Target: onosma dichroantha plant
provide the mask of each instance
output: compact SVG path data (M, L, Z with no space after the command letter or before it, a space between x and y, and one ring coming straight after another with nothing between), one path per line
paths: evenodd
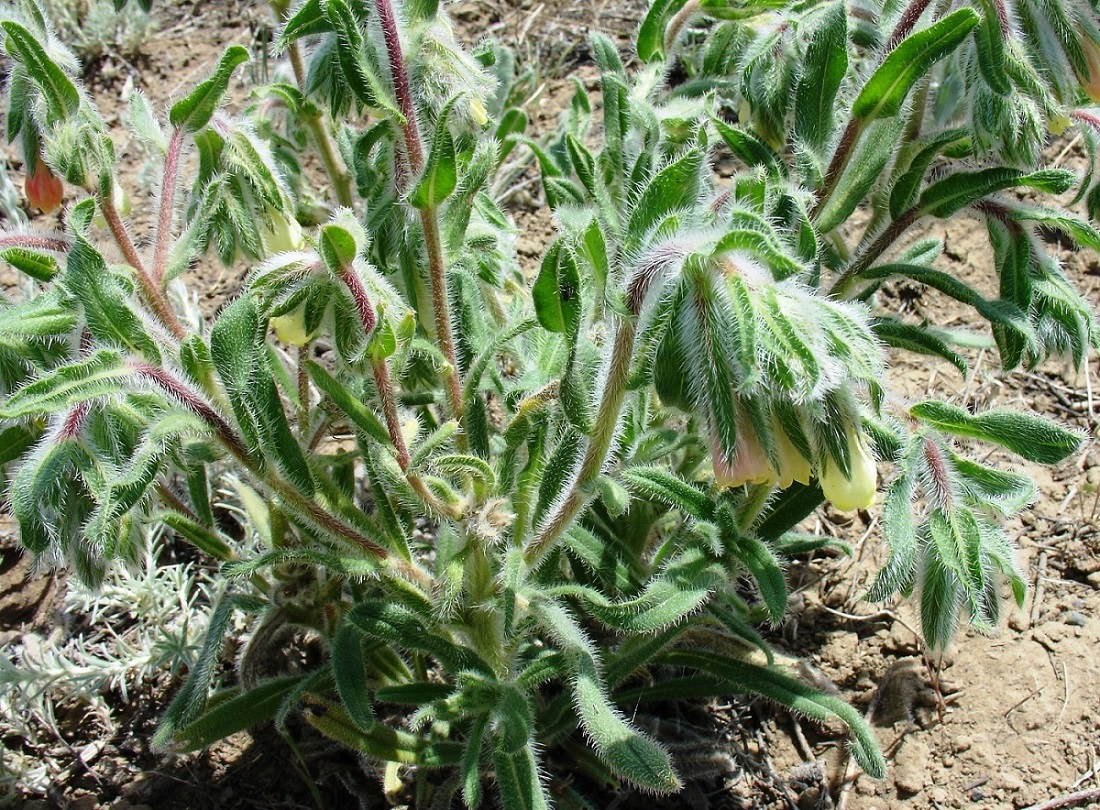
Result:
M22 2L0 22L9 63L6 133L23 148L28 202L46 210L70 199L61 233L16 229L0 235L0 255L29 280L0 307L1 460L9 467L7 495L27 550L95 585L111 565L138 565L157 526L217 561L224 589L188 679L164 715L156 743L190 751L247 726L296 711L319 731L376 760L455 773L435 788L513 808L584 805L577 785L552 778L558 751L596 779L666 794L682 785L669 751L637 727L623 708L681 698L755 692L814 719L841 718L862 768L881 776L885 763L860 714L776 664L754 626L784 615L783 559L830 542L796 529L826 499L840 510L880 509L889 556L868 597L916 594L927 644L943 648L962 616L981 629L995 626L1005 589L1021 601L1024 584L1000 520L1026 506L1035 492L1029 478L982 461L992 445L1036 463L1056 463L1077 450L1082 437L1023 410L970 411L945 401L908 402L891 393L887 348L943 358L967 374L969 346L986 330L1006 370L1063 355L1080 367L1099 338L1091 310L1066 280L1041 231L1096 251L1100 232L1052 198L1100 206L1095 176L1039 165L1050 134L1074 128L1096 154L1100 123L1100 42L1095 7L1079 0L881 3L658 0L646 15L629 61L602 35L591 37L600 101L580 83L554 134L536 141L512 90L519 71L510 52L492 43L461 49L436 0L313 0L275 9L294 78L256 89L239 115L226 111L225 93L248 52L232 46L205 81L159 116L140 92L131 96L130 133L164 164L147 247L135 242L111 136L34 2ZM525 275L514 253L517 230L500 200L527 164L558 227L537 269ZM965 216L987 230L996 276L974 288L939 262L942 245L919 235L922 223ZM972 311L970 335L877 313L875 291L898 278L931 287ZM205 254L251 262L239 294L210 320L185 305L188 269ZM323 641L314 669L264 667L292 627ZM236 613L256 626L237 673L218 675L224 634ZM263 552L235 541L213 492L234 489ZM737 161L734 176L718 182L710 163L720 149Z

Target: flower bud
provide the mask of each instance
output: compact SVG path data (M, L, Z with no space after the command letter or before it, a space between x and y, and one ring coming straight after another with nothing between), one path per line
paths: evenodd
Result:
M260 231L265 253L270 256L286 252L301 250L305 244L302 229L296 218L286 216L280 211L270 208L266 213L267 220L261 227Z
M1077 74L1087 97L1093 102L1100 102L1100 45L1085 33L1080 36L1080 44L1084 54L1087 66L1087 72Z
M112 189L112 198L115 208L121 217L129 216L132 210L132 204L130 199L126 192L119 184L115 183ZM92 219L93 225L103 228L107 228L107 221L99 210L97 205L97 210Z
M774 483L777 477L753 428L746 422L741 422L738 426L735 456L731 462L727 460L716 439L712 435L711 444L712 459L716 483L719 488L737 487L747 483L758 484Z
M874 503L877 490L877 467L862 438L854 429L848 433L848 441L850 456L850 477L845 477L837 464L829 464L819 477L824 495L838 511L845 512L868 508Z
M485 127L489 122L488 112L483 102L478 97L473 97L469 103L468 111L470 116L479 127Z
M40 155L37 155L34 168L28 173L25 182L25 192L28 203L32 208L36 208L45 214L51 214L60 208L64 194L63 182L53 174Z

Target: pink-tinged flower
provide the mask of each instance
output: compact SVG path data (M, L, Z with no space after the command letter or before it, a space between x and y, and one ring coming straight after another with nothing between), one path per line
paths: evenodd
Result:
M837 464L831 462L819 477L824 495L838 511L845 512L869 508L875 501L877 490L877 468L874 459L869 452L861 435L852 429L848 435L850 458L850 477L845 477Z
M1087 96L1092 102L1100 102L1100 45L1087 35L1081 35L1080 42L1087 65L1087 72L1079 73L1078 77Z
M64 194L63 182L55 176L39 155L36 159L34 167L28 172L25 182L25 192L27 200L30 206L38 209L45 214L51 214L60 208Z
M810 462L799 452L783 429L777 425L775 431L776 442L779 462L778 481L780 489L786 489L796 482L809 485L812 475Z
M727 459L713 434L711 438L711 450L716 483L719 488L737 487L747 483L758 484L774 483L777 479L776 473L769 462L757 435L749 423L745 422L738 425L735 457L731 461Z

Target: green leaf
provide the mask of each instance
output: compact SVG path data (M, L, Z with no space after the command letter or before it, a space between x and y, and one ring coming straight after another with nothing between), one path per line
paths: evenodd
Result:
M321 228L318 237L318 251L327 269L335 276L339 277L344 269L349 267L358 255L359 247L353 234L346 228L338 224L328 223Z
M654 227L673 212L693 206L700 191L701 174L705 161L705 153L701 148L692 147L659 171L645 187L631 211L627 232L628 244L635 246L640 245Z
M47 254L26 248L10 247L0 250L0 259L10 264L17 270L41 282L47 282L53 279L59 271L59 265L55 258Z
M815 481L808 486L797 482L777 494L769 503L755 529L757 536L766 541L774 541L796 526L824 502L824 496L819 484Z
M46 50L28 30L11 20L5 20L0 23L7 35L5 48L9 55L21 63L27 75L41 90L46 103L47 124L56 124L77 114L80 103L80 95L76 85L49 56Z
M0 346L7 345L19 351L25 340L44 340L63 337L71 332L77 321L76 317L61 295L54 293L45 293L26 302L11 306L0 306Z
M438 115L435 132L429 156L422 175L418 181L409 198L409 204L420 209L434 208L441 204L456 188L458 180L458 170L455 146L449 129L448 120L451 109L460 96L454 96L444 107Z
M662 59L664 55L664 41L667 24L671 16L676 13L686 4L687 0L654 0L645 16L637 33L637 53L642 62L647 63Z
M924 355L938 356L950 361L964 377L969 369L966 360L956 352L943 340L928 327L908 324L891 318L876 318L872 323L872 328L876 337L885 345Z
M991 507L1004 517L1009 517L1025 507L1035 499L1037 492L1036 484L1029 476L992 468L952 453L951 458L959 477L958 481L967 496L979 505Z
M814 223L821 234L826 234L846 221L860 204L878 179L889 161L895 156L905 122L900 118L872 122L860 139L832 194L828 196L825 204L817 214Z
M1005 40L1010 34L1003 31L998 8L999 0L981 0L983 14L981 24L975 29L975 50L979 72L989 88L999 95L1006 96L1012 92L1012 85L1006 68L1005 51Z
M913 514L913 502L915 495L915 475L910 471L904 471L891 485L886 496L883 512L884 535L889 545L890 555L887 563L879 572L866 598L871 601L882 601L899 591L907 591L912 585L915 578L919 551L916 525Z
M757 166L765 166L773 177L779 177L785 174L780 157L768 146L761 140L751 133L739 128L733 127L718 119L713 119L713 123L718 133L736 158L750 168Z
M421 651L434 657L451 673L458 673L468 669L488 674L492 670L473 652L446 639L433 628L426 627L417 615L399 604L370 601L361 603L347 614L345 621L367 635L387 643L407 649Z
M853 733L852 752L857 762L867 774L879 780L886 775L886 764L873 733L862 716L850 706L838 698L823 694L797 680L784 674L776 667L763 667L718 654L699 650L674 650L662 654L659 660L672 665L689 667L722 679L728 683L731 691L748 691L760 694L801 714L821 722L828 722L837 718L846 724Z
M645 790L665 794L679 790L682 785L673 767L668 753L652 740L629 725L620 711L610 703L600 682L594 661L586 656L580 656L573 686L575 704L581 724L601 757L616 774Z
M992 410L974 415L959 407L936 401L926 401L913 406L908 410L911 416L944 432L990 442L1001 446L1030 461L1043 464L1056 464L1078 450L1083 440L1081 436L1034 414L1005 410Z
M495 748L493 754L493 763L502 807L513 810L548 810L550 803L540 777L538 764L535 759L533 746L529 745L518 750L509 752Z
M287 21L283 30L275 44L276 51L284 51L291 41L304 37L331 32L333 28L322 7L321 0L307 0L300 4Z
M177 102L169 110L169 120L173 126L188 132L196 132L206 126L221 103L226 92L233 72L240 65L250 59L247 49L240 45L233 45L228 48L221 58L211 77L199 84L191 94Z
M943 149L968 136L964 129L953 129L938 133L928 138L923 147L914 155L907 168L896 180L891 191L889 204L890 216L896 220L900 218L908 207L915 201L921 185L932 161Z
M1031 335L1031 328L1024 313L1013 303L1005 300L991 301L985 298L974 289L950 274L920 265L891 264L875 267L861 274L861 278L869 280L885 279L898 275L903 275L940 291L961 302L971 306L992 323L1011 329L1027 340Z
M749 571L756 582L772 622L777 624L781 621L786 609L787 601L787 588L784 574L778 560L768 545L758 538L745 534L728 538L738 559Z
M274 718L286 697L291 694L301 681L302 676L289 676L267 680L246 691L236 688L226 690L213 696L208 709L177 732L172 744L173 750L182 753L200 750L226 737Z
M343 87L345 91L350 90L359 104L369 109L383 109L396 119L403 121L403 118L390 98L390 94L376 72L368 57L365 40L358 20L349 3L344 0L324 0L323 7L325 15L337 36L335 56L344 80Z
M0 405L0 419L15 419L53 413L70 408L82 402L99 397L114 397L125 388L133 372L123 362L120 354L115 350L101 349L82 362L65 365L53 370L15 392Z
M935 63L955 50L979 22L979 17L972 9L962 8L948 15L928 28L913 33L891 51L868 80L853 103L852 115L864 124L879 118L898 116L908 94L920 79L927 74Z
M370 730L375 721L371 705L363 634L353 625L344 623L333 638L331 654L331 663L334 679L342 702L352 720L364 731Z
M573 339L579 332L582 311L581 302L581 282L579 268L571 252L558 239L548 250L542 262L539 274L532 288L532 297L539 323L549 331L564 334Z
M65 281L71 292L82 304L87 327L94 337L105 343L140 354L153 363L160 363L160 353L155 342L146 330L142 321L129 305L129 292L118 277L110 271L100 253L82 238L78 238L69 255L66 268Z
M307 369L314 384L330 397L336 406L350 419L353 424L371 438L385 446L390 446L391 442L387 429L381 421L357 398L342 384L333 377L320 365L312 361L307 361Z
M1049 169L1029 172L1007 167L994 167L973 171L958 171L927 187L921 195L918 203L919 213L945 219L961 209L997 191L1022 186L1057 195L1069 190L1077 179L1075 173L1060 169Z
M929 544L925 550L925 558L921 568L920 605L921 625L925 641L933 651L945 649L952 639L957 625L959 605L960 585L956 575L941 560L937 554L934 545Z
M825 146L835 126L836 113L834 107L837 94L848 68L847 10L844 2L836 2L823 13L823 18L814 31L806 51L795 96L795 115L794 130L797 137L819 151Z
M202 525L189 517L174 511L164 511L154 515L150 521L154 523L159 522L167 526L182 538L186 540L200 550L219 560L226 560L233 557L233 551L229 544L216 532L212 529Z
M715 507L707 493L688 483L664 469L656 467L630 467L623 471L622 478L629 487L642 497L660 501L699 520L713 520Z

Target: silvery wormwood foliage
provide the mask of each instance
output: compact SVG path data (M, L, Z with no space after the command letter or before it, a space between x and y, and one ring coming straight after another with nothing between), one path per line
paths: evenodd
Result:
M1047 249L1041 230L1096 250L1100 236L1090 222L1036 196L1091 192L1090 180L1036 163L1048 129L1092 127L1097 33L1081 3L846 5L657 0L643 21L631 70L605 36L591 37L600 103L580 83L554 134L534 139L512 83L523 73L500 45L462 51L434 0L310 0L273 4L290 68L233 115L223 98L247 51L230 47L209 77L160 116L136 93L128 120L133 136L164 161L150 245L135 244L122 201L112 139L32 1L0 21L9 58L7 134L70 189L63 233L12 231L0 236L2 258L33 280L33 292L0 308L1 461L11 467L8 495L26 549L96 585L111 565L139 565L154 526L211 558L226 585L188 679L164 715L156 744L190 751L252 724L298 711L313 728L374 759L417 767L415 778L476 808L489 784L506 807L586 806L581 782L556 784L549 775L563 755L597 783L620 780L655 793L680 788L674 760L623 711L660 701L752 691L817 720L838 717L851 729L851 753L872 775L885 764L860 714L778 665L755 627L782 619L787 599L783 560L832 543L796 529L825 499L842 511L881 508L890 557L868 596L917 593L928 646L946 646L962 613L980 629L996 626L1005 581L1020 601L1024 583L999 520L1025 507L1035 493L1029 478L973 459L974 442L1052 464L1076 451L1082 437L1024 411L970 411L945 401L905 402L891 392L886 348L939 357L968 373L959 333L875 313L875 291L895 278L914 280L971 308L1008 369L1064 354L1079 366L1098 339L1094 318ZM988 227L997 275L992 298L937 265L941 244L906 238L921 222L975 216ZM516 228L499 199L525 159L558 228L535 273L524 274L515 257ZM210 320L178 306L189 267L209 251L252 263L239 295ZM254 629L239 670L218 681L225 633L244 614ZM212 493L229 486L262 550L251 550ZM274 654L294 639L320 639L323 654L308 666ZM733 155L737 172L719 184L710 165L718 150ZM278 674L248 663L284 661ZM315 187L307 162L326 174Z

